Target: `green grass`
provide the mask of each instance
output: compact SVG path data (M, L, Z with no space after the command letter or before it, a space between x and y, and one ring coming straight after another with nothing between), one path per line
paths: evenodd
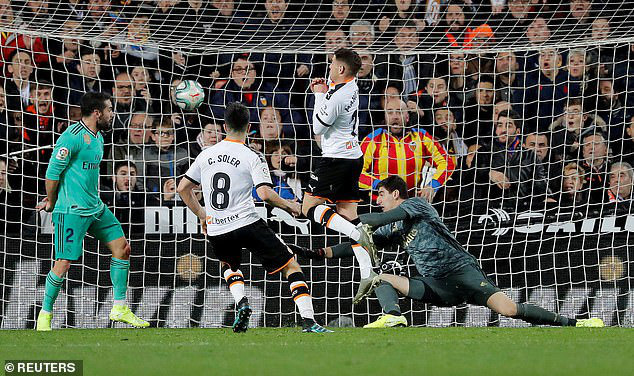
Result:
M524 328L520 329L488 328L403 328L382 330L338 329L336 333L324 335L300 333L298 329L252 329L241 335L222 329L139 329L59 330L48 333L29 331L0 331L0 361L7 359L83 359L85 375L360 375L400 376L405 375L602 375L631 375L634 369L634 330L619 328L593 329L561 328Z

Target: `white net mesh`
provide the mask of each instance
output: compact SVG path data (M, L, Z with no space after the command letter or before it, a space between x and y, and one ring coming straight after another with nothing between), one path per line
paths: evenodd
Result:
M341 46L353 46L365 62L360 73L360 139L366 162L359 184L366 194L359 212L378 211L370 191L376 181L396 173L406 179L413 196L434 179L440 186L433 203L460 241L480 260L484 269L514 300L533 302L567 316L601 316L608 324L632 325L634 294L630 293L632 262L630 232L634 230L634 216L630 215L632 188L632 27L632 4L620 1L534 1L400 2L336 0L332 3L269 1L63 1L0 1L0 305L0 328L31 328L43 297L45 277L51 267L53 229L50 216L36 213L34 207L45 196L44 175L54 142L69 125L80 118L79 100L84 92L108 92L114 97L116 115L113 132L107 135L100 194L122 223L133 248L128 298L134 311L159 327L227 326L233 319L233 303L211 249L205 244L193 215L173 190L196 154L222 139L222 120L226 104L240 100L251 109L252 130L248 143L267 155L277 189L284 198L301 200L320 151L311 130L313 99L308 90L309 79L326 75L331 52ZM82 259L71 268L55 307L54 327L105 327L112 299L108 252L88 235ZM375 299L354 307L351 299L359 277L354 260L301 261L311 285L318 321L366 323L381 312ZM255 310L254 325L279 326L295 323L295 309L286 285L277 277L268 277L256 259L244 266L247 291ZM442 308L402 300L405 314L413 325L518 326L522 322L498 318L487 309L470 306ZM262 207L261 213L288 242L317 247L346 240L299 219ZM195 112L184 112L174 104L172 87L187 79L201 83L207 99ZM384 272L414 272L406 256L397 248L383 253Z

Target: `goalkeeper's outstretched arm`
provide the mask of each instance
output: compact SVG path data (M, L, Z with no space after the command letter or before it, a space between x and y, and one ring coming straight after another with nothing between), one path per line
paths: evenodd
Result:
M362 223L367 224L374 228L380 227L388 224L402 220L407 219L408 215L406 211L399 207L394 208L385 212L361 214L359 218Z

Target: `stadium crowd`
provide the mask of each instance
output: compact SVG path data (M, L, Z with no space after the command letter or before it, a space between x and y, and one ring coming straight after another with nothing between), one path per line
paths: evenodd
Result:
M144 1L72 0L59 1L0 1L0 24L15 28L57 24L65 38L37 36L0 30L0 214L0 231L20 231L25 223L35 223L34 207L45 195L43 178L55 139L73 122L80 120L79 100L86 91L111 93L116 114L112 132L106 135L101 196L123 223L143 224L143 207L182 205L175 188L194 157L223 138L223 114L226 103L241 101L252 110L249 146L265 154L278 192L286 199L300 201L320 152L318 138L310 131L314 99L307 88L311 78L325 76L333 50L352 46L364 61L358 76L360 137L365 163L359 186L367 191L368 204L379 181L393 173L403 176L414 196L427 184L435 189L434 201L443 211L450 207L471 212L490 207L574 210L586 213L630 209L634 176L634 98L629 94L634 87L634 44L610 44L619 26L612 23L615 13L608 3L576 0L553 4L536 0L480 1L432 1L437 7L414 1L368 1L361 5L348 0L295 4L286 0L240 3L232 0ZM178 39L197 38L215 43L243 43L263 46L281 40L320 40L320 51L231 53L178 48ZM174 89L182 80L197 80L206 90L206 101L195 112L185 112L175 104ZM590 48L552 48L553 41L578 37ZM172 49L155 47L145 42L166 33L175 41ZM511 40L523 49L491 51L498 43ZM100 33L101 39L79 39L82 32ZM432 53L429 45L449 53Z

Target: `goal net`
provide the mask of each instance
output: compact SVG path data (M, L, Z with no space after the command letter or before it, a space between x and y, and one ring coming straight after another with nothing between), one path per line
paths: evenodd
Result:
M433 204L460 242L479 260L484 270L514 301L531 302L564 315L582 318L598 316L609 325L631 326L634 319L634 292L630 291L634 269L632 195L634 178L633 7L628 2L579 0L552 2L538 0L444 1L373 1L336 0L332 2L200 0L131 1L75 0L65 1L0 1L0 328L34 328L54 254L52 216L34 209L45 196L44 175L56 139L71 124L80 119L79 100L86 91L111 93L115 108L113 131L106 135L100 195L121 222L132 247L128 302L135 313L159 327L223 327L231 324L235 308L212 249L205 241L195 217L174 190L194 157L223 138L222 120L226 104L240 100L252 110L248 145L266 155L276 189L285 199L301 201L321 152L311 130L314 101L308 86L311 78L326 77L333 50L352 46L364 61L359 76L359 140L366 160L359 184L364 196L359 213L382 210L376 203L376 183L391 174L405 178L412 197L434 187ZM92 328L107 327L112 298L108 250L91 236L86 236L82 258L71 266L56 304L52 327ZM374 320L381 312L375 297L353 306L360 273L354 259L315 261L299 259L311 284L317 320L335 325L360 326ZM267 276L259 261L243 251L246 290L254 309L253 326L294 326L297 316L289 291L279 275ZM500 317L486 308L473 306L439 307L401 299L404 314L414 326L524 326L523 322ZM254 192L261 216L288 242L314 248L346 241L343 237L263 204ZM174 100L174 87L183 80L196 80L205 89L205 102L194 111L183 111ZM416 270L404 252L397 246L382 252L381 272L412 275Z

